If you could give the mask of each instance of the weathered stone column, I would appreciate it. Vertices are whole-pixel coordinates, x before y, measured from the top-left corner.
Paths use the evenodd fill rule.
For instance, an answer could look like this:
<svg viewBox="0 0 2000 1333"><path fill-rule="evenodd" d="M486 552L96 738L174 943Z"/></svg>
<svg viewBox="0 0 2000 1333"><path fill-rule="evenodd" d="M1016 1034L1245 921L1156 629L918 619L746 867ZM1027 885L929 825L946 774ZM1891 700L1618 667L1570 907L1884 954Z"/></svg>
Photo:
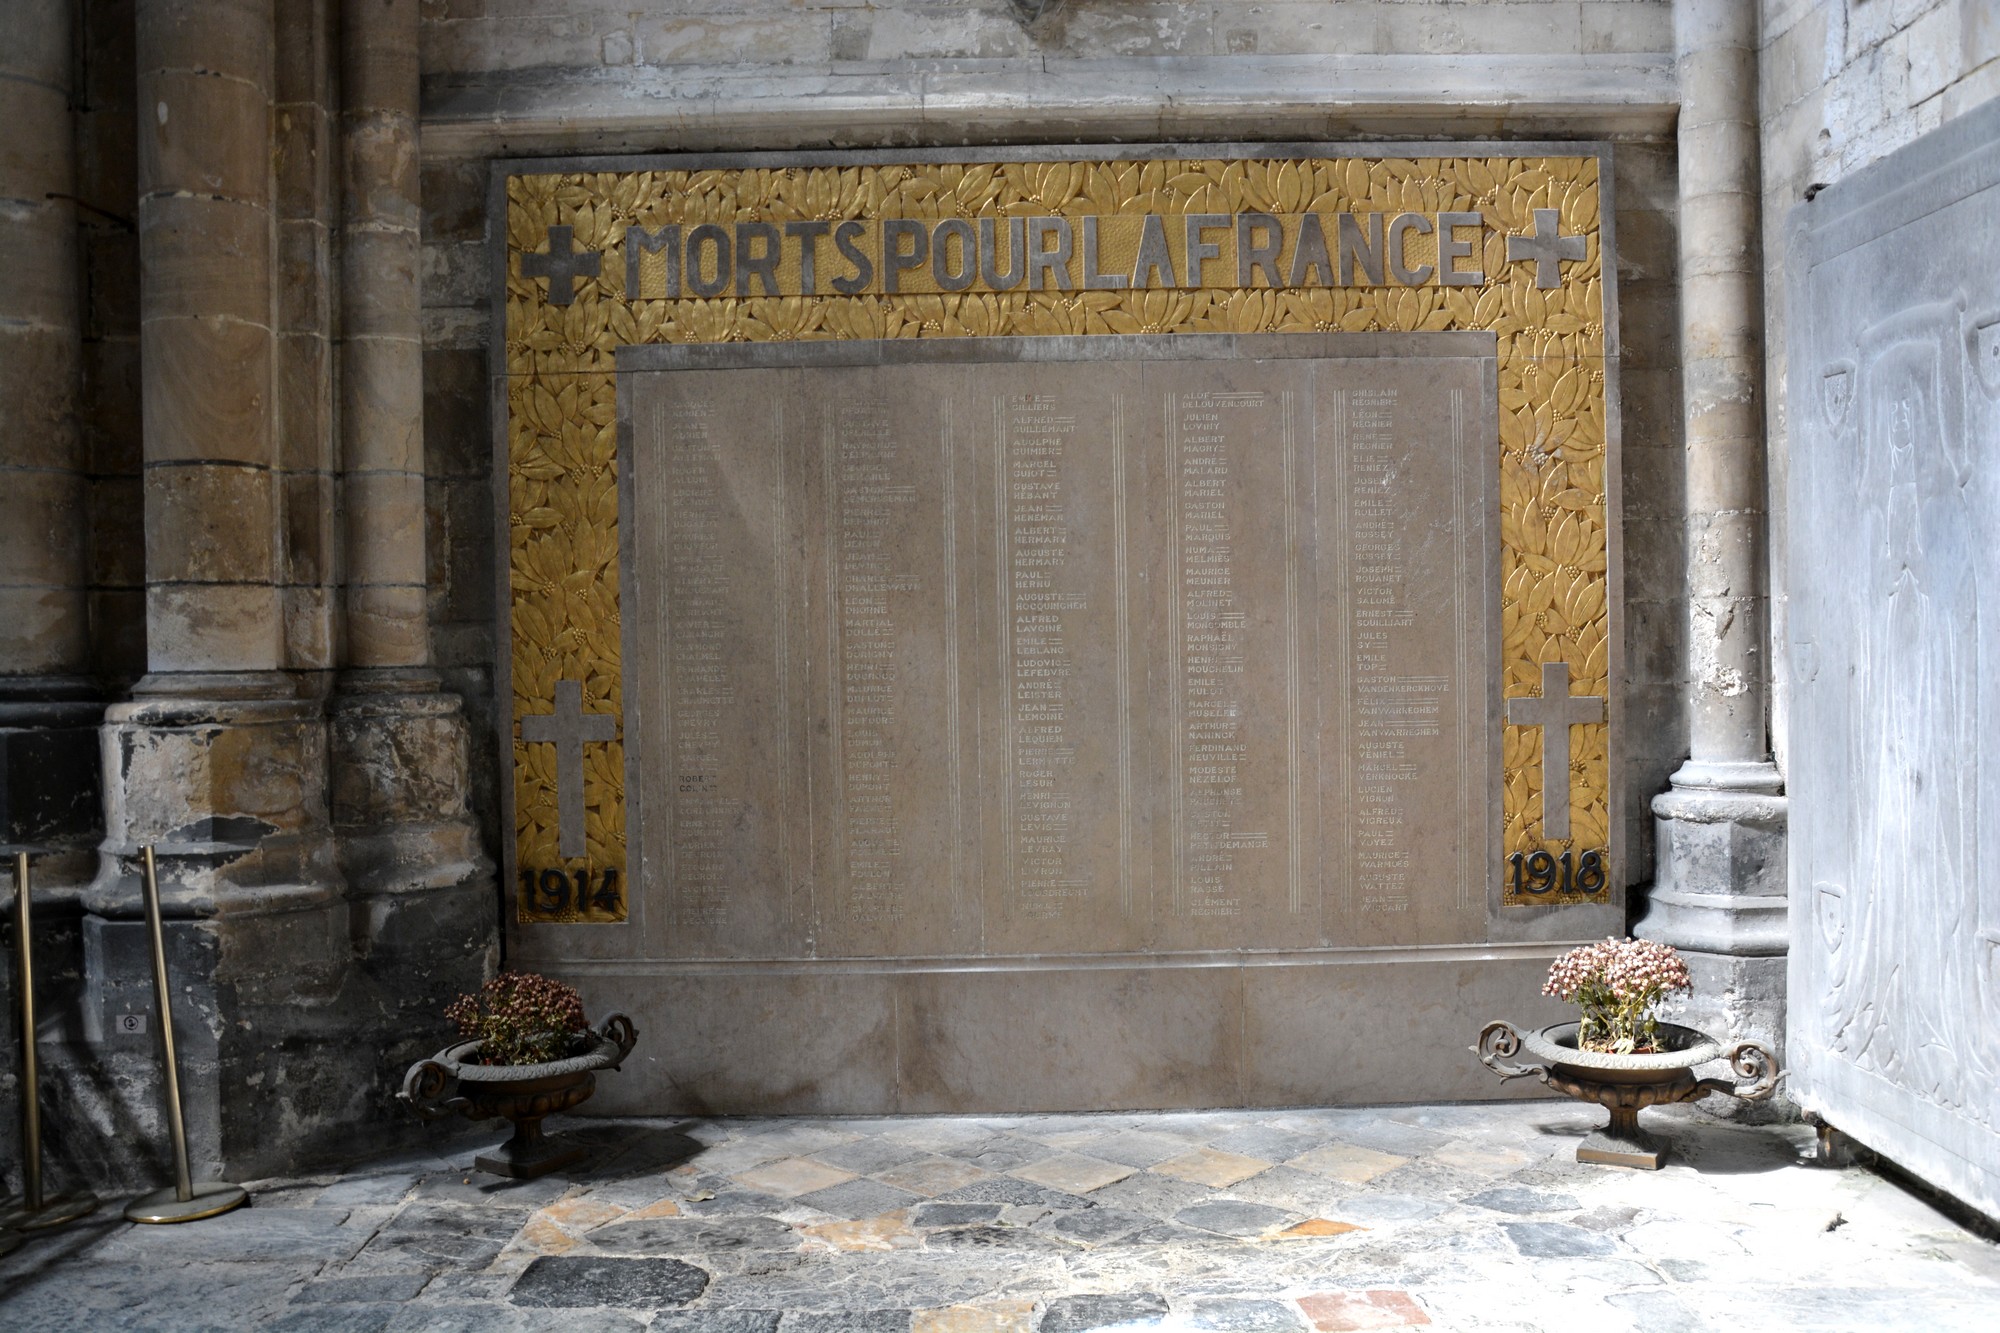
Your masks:
<svg viewBox="0 0 2000 1333"><path fill-rule="evenodd" d="M1736 0L1676 0L1675 25L1682 102L1679 126L1682 347L1686 441L1690 731L1688 759L1653 805L1658 831L1658 873L1639 932L1686 951L1697 984L1692 1020L1713 1030L1775 1042L1782 1037L1787 925L1783 783L1769 750L1762 281L1759 235L1758 6Z"/></svg>
<svg viewBox="0 0 2000 1333"><path fill-rule="evenodd" d="M85 483L78 410L81 370L80 284L74 207L76 159L70 103L74 61L73 7L67 0L26 0L11 13L0 59L0 240L0 399L8 418L0 437L0 850L58 854L39 870L44 887L87 877L99 825L95 729L103 713L90 674L85 544Z"/></svg>
<svg viewBox="0 0 2000 1333"><path fill-rule="evenodd" d="M346 530L346 665L332 713L333 813L355 906L354 937L367 963L396 972L387 994L415 1010L437 1010L451 988L475 986L491 962L497 916L490 871L467 806L469 739L461 705L429 668L420 293L418 0L344 0L341 13L341 441Z"/></svg>

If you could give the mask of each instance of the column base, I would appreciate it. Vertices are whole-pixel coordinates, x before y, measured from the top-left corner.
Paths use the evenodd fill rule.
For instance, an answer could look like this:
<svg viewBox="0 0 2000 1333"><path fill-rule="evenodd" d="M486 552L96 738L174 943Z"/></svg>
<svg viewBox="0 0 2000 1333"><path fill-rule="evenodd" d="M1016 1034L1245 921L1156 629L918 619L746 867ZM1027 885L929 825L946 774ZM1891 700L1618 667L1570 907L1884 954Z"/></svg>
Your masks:
<svg viewBox="0 0 2000 1333"><path fill-rule="evenodd" d="M1656 879L1645 895L1645 911L1634 927L1634 934L1674 946L1685 957L1693 982L1692 995L1675 1007L1672 1018L1723 1040L1756 1039L1783 1056L1789 938L1785 800L1780 775L1771 763L1690 763L1672 777L1673 788L1653 799L1657 846ZM1763 1103L1716 1096L1705 1099L1703 1108L1721 1117L1754 1122L1796 1119L1797 1109L1781 1095Z"/></svg>

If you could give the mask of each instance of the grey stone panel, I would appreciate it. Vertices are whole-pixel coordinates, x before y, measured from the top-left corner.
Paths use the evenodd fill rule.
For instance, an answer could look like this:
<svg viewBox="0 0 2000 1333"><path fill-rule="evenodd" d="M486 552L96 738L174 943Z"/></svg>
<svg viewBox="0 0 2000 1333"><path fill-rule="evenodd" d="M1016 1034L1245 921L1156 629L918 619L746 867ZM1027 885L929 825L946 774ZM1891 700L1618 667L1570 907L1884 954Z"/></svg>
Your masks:
<svg viewBox="0 0 2000 1333"><path fill-rule="evenodd" d="M2000 295L1992 248L2000 230L2000 103L1991 103L1830 188L1795 211L1790 263L1789 427L1791 749L1791 1096L1867 1145L1990 1213L2000 1214L2000 772L2000 711L1993 708L2000 657Z"/></svg>

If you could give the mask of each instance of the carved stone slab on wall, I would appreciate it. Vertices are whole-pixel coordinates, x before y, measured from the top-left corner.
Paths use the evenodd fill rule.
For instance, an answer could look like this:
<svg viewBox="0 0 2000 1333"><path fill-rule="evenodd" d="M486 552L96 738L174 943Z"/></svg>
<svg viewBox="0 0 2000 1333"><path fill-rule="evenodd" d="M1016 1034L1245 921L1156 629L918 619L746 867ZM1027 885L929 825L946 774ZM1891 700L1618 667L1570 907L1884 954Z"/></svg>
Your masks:
<svg viewBox="0 0 2000 1333"><path fill-rule="evenodd" d="M1615 307L1603 157L1514 146L1331 158L1288 148L1035 150L499 164L493 188L506 360L494 376L510 565L501 577L512 782L511 954L679 1034L654 1076L623 1081L632 1105L749 1111L1181 1105L1491 1095L1474 1062L1369 1062L1371 1041L1456 1051L1488 1010L1530 1004L1553 944L1622 928L1624 878L1613 772L1618 641Z"/></svg>
<svg viewBox="0 0 2000 1333"><path fill-rule="evenodd" d="M1964 117L1823 193L1796 212L1789 372L1790 663L1794 682L1790 766L1792 944L1789 1052L1792 1097L1873 1148L1992 1214L2000 1215L2000 758L2000 371L2000 273L1991 256L2000 228L2000 102Z"/></svg>

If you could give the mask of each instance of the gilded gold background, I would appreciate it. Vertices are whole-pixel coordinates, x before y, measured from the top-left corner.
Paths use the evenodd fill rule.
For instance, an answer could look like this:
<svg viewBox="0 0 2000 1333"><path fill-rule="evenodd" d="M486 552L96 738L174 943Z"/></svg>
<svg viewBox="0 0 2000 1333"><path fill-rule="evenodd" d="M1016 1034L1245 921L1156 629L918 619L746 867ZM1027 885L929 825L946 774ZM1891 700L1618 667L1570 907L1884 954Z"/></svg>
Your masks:
<svg viewBox="0 0 2000 1333"><path fill-rule="evenodd" d="M586 746L587 859L558 858L554 747L519 741L518 718L552 710L556 679L584 681L584 710L622 714L614 354L620 344L1121 333L1492 330L1498 337L1504 695L1539 694L1542 661L1568 662L1574 694L1609 697L1604 303L1599 258L1599 165L1596 157L1444 158L1019 163L515 175L507 178L507 430L517 865L626 871L623 745ZM626 300L622 239L626 226L796 220L1274 212L1481 211L1485 214L1484 285L1473 287L1228 288ZM1572 842L1538 842L1542 753L1538 728L1504 728L1504 852L1608 847L1610 781L1604 724L1573 730ZM1558 208L1564 233L1587 238L1587 258L1563 265L1559 288L1537 289L1533 262L1506 263L1505 235L1532 233L1534 208ZM604 252L598 277L579 279L570 305L550 304L547 280L520 276L519 256L546 250L549 225L573 226L575 249ZM618 920L623 915L588 909L559 919ZM1107 247L1105 270L1130 259ZM521 920L558 919L534 913L523 897ZM1432 238L1412 258L1434 259Z"/></svg>

